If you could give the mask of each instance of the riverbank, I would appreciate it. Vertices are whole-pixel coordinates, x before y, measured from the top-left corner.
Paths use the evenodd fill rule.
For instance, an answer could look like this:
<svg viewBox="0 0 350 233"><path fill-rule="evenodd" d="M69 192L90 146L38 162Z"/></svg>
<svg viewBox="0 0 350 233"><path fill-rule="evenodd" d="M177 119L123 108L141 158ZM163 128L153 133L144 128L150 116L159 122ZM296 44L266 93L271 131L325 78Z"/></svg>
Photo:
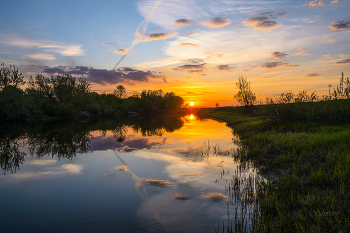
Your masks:
<svg viewBox="0 0 350 233"><path fill-rule="evenodd" d="M350 174L349 170L350 164L350 127L344 109L349 103L339 100L330 102L307 103L309 106L292 104L280 106L257 106L248 111L242 107L227 107L207 109L201 109L200 115L226 123L240 139L241 149L235 153L242 162L252 161L263 176L267 178L267 184L260 184L260 192L257 193L256 206L252 230L254 232L350 232ZM318 114L318 118L311 115L307 120L291 120L290 113L288 120L278 115L278 110L288 109L295 112L303 108L305 114L312 111ZM327 110L328 106L337 106L343 104L343 108L332 108L331 112ZM322 118L322 106L325 110L324 114L329 118ZM276 112L277 117L273 117L271 112Z"/></svg>

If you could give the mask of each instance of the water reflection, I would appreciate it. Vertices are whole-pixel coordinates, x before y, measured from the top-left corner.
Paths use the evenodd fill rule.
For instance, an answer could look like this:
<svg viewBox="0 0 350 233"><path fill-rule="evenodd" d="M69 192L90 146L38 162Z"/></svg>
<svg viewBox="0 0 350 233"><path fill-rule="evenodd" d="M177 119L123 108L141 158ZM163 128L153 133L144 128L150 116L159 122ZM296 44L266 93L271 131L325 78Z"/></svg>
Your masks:
<svg viewBox="0 0 350 233"><path fill-rule="evenodd" d="M113 149L118 148L128 152L145 148L149 149L156 145L165 143L166 138L160 142L150 142L148 138L129 139L125 142L129 127L136 133L141 133L143 137L150 136L161 136L166 132L171 132L183 126L183 120L175 116L170 116L149 119L135 118L133 121L127 120L123 122L110 120L101 122L92 122L83 124L67 123L51 123L20 125L2 125L0 128L0 166L3 173L12 172L16 172L25 160L25 156L28 155L40 157L47 156L72 159L77 153L82 154L89 151ZM94 138L91 132L101 132L101 135L95 139L93 147L91 147L91 143ZM112 133L114 139L105 137L108 131ZM29 153L21 151L24 146L28 149Z"/></svg>
<svg viewBox="0 0 350 233"><path fill-rule="evenodd" d="M91 122L83 124L50 124L17 126L14 131L10 126L1 128L0 144L1 148L1 169L6 176L0 177L0 203L4 210L11 213L0 221L0 225L4 226L5 231L23 232L27 226L26 232L76 232L89 230L99 232L213 232L217 223L230 218L229 211L232 207L236 208L231 191L232 175L237 174L238 163L232 157L236 145L232 143L232 131L222 123L210 120L197 119L193 114L182 118L168 117L150 120L141 119L118 121ZM13 205L21 206L22 212L11 212ZM14 224L12 219L26 219L20 224ZM36 219L40 216L51 216L38 223Z"/></svg>

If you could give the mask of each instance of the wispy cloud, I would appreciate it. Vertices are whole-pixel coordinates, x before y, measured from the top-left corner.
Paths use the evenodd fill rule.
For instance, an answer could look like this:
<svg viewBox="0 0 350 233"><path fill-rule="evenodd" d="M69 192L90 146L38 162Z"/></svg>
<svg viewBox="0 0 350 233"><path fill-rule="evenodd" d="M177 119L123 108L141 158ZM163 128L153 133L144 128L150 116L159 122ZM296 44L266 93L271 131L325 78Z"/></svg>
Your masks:
<svg viewBox="0 0 350 233"><path fill-rule="evenodd" d="M114 53L127 54L127 51L129 50L125 49L117 49L119 50L115 50Z"/></svg>
<svg viewBox="0 0 350 233"><path fill-rule="evenodd" d="M201 73L204 71L207 64L205 63L201 64L191 64L179 66L176 67L171 69L168 69L168 71L182 72L187 73L196 73L200 75L202 75Z"/></svg>
<svg viewBox="0 0 350 233"><path fill-rule="evenodd" d="M343 60L348 58L348 55L340 54L338 54L338 57L331 57L331 55L329 54L325 54L327 55L323 55L321 59L317 60L314 61L322 63L325 62L340 60Z"/></svg>
<svg viewBox="0 0 350 233"><path fill-rule="evenodd" d="M339 3L339 0L334 0L330 2L333 4Z"/></svg>
<svg viewBox="0 0 350 233"><path fill-rule="evenodd" d="M211 193L202 194L200 197L204 199L206 199L210 201L217 202L226 201L228 198L229 197L221 193L213 192Z"/></svg>
<svg viewBox="0 0 350 233"><path fill-rule="evenodd" d="M350 59L347 59L340 61L329 64L326 64L322 66L338 65L346 65L350 64Z"/></svg>
<svg viewBox="0 0 350 233"><path fill-rule="evenodd" d="M342 30L349 30L350 26L350 21L334 21L326 28L329 28L335 31Z"/></svg>
<svg viewBox="0 0 350 233"><path fill-rule="evenodd" d="M220 28L230 24L232 22L228 19L225 19L221 17L214 17L216 18L212 18L207 21L203 21L199 23L202 25L207 26L211 28Z"/></svg>
<svg viewBox="0 0 350 233"><path fill-rule="evenodd" d="M275 52L271 52L271 56L270 60L282 59L288 56L289 54L282 52L277 51Z"/></svg>
<svg viewBox="0 0 350 233"><path fill-rule="evenodd" d="M146 35L145 34L145 39L142 41L147 41L158 40L171 38L177 36L177 35L176 31L175 33L157 33Z"/></svg>
<svg viewBox="0 0 350 233"><path fill-rule="evenodd" d="M83 166L78 164L65 164L59 167L55 167L47 168L48 171L34 172L27 172L15 173L10 176L14 178L17 179L27 180L30 179L46 179L64 176L72 175L81 174L83 169ZM52 169L50 170L48 170L48 169Z"/></svg>
<svg viewBox="0 0 350 233"><path fill-rule="evenodd" d="M350 59L345 59L345 60L333 63L335 65L345 65L350 64Z"/></svg>
<svg viewBox="0 0 350 233"><path fill-rule="evenodd" d="M180 46L184 46L182 47L186 46L199 47L199 45L191 43L181 43Z"/></svg>
<svg viewBox="0 0 350 233"><path fill-rule="evenodd" d="M303 4L303 6L307 6L311 7L322 6L322 7L326 5L325 4L324 0L315 0L311 1L307 3Z"/></svg>
<svg viewBox="0 0 350 233"><path fill-rule="evenodd" d="M302 56L306 56L310 54L306 53L306 51L304 49L300 48L298 48L298 50L297 48L293 54L293 55Z"/></svg>
<svg viewBox="0 0 350 233"><path fill-rule="evenodd" d="M14 38L6 37L4 38L0 38L0 43L3 44L19 47L26 48L32 48L43 49L44 51L56 53L60 54L64 56L81 56L85 54L81 48L81 45L74 45L57 42L48 40L33 40L18 38Z"/></svg>
<svg viewBox="0 0 350 233"><path fill-rule="evenodd" d="M116 167L115 168L116 170L121 171L127 171L127 169L128 171L127 166L123 165L122 166Z"/></svg>
<svg viewBox="0 0 350 233"><path fill-rule="evenodd" d="M322 42L329 43L334 43L335 41L335 39L328 37L326 37L322 39L324 41Z"/></svg>
<svg viewBox="0 0 350 233"><path fill-rule="evenodd" d="M292 68L300 66L298 65L289 65L288 63L284 62L267 62L262 65L260 65L260 67L268 69L277 68Z"/></svg>
<svg viewBox="0 0 350 233"><path fill-rule="evenodd" d="M247 20L242 22L245 26L250 26L260 30L269 30L282 26L281 24L276 23L276 21L269 20L270 18L266 16L258 16L256 17L252 17Z"/></svg>
<svg viewBox="0 0 350 233"><path fill-rule="evenodd" d="M316 73L311 73L313 74L308 74L304 76L308 78L314 77L316 77L320 76L320 75Z"/></svg>
<svg viewBox="0 0 350 233"><path fill-rule="evenodd" d="M54 60L57 58L53 55L49 54L32 54L30 55L24 55L23 58L26 59L41 60Z"/></svg>
<svg viewBox="0 0 350 233"><path fill-rule="evenodd" d="M213 70L218 71L233 72L233 71L236 67L235 66L227 65L219 65Z"/></svg>
<svg viewBox="0 0 350 233"><path fill-rule="evenodd" d="M179 19L174 22L173 23L174 26L179 27L184 27L189 26L193 24L193 21L186 19Z"/></svg>

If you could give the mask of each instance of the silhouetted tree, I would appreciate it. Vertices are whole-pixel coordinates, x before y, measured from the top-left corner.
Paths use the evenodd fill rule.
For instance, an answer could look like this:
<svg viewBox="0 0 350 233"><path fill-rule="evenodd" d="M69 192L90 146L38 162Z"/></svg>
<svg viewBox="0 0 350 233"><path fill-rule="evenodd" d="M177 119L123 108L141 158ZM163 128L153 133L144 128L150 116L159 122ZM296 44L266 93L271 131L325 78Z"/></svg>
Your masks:
<svg viewBox="0 0 350 233"><path fill-rule="evenodd" d="M122 85L118 85L116 88L116 90L114 90L114 94L117 98L121 99L125 99L127 97L126 92L126 90L124 86Z"/></svg>
<svg viewBox="0 0 350 233"><path fill-rule="evenodd" d="M252 107L256 100L256 96L255 93L253 93L250 86L250 82L247 79L247 77L242 77L244 76L240 75L236 84L237 89L238 87L238 91L234 96L235 100L236 99L242 104L247 107Z"/></svg>

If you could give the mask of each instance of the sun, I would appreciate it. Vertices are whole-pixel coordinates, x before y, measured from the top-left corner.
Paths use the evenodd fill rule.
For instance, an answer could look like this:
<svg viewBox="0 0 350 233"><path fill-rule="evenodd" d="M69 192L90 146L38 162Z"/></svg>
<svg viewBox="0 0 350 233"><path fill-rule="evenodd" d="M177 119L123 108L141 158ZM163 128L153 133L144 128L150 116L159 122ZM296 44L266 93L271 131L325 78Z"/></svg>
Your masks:
<svg viewBox="0 0 350 233"><path fill-rule="evenodd" d="M189 105L192 106L195 104L192 102L191 101Z"/></svg>

